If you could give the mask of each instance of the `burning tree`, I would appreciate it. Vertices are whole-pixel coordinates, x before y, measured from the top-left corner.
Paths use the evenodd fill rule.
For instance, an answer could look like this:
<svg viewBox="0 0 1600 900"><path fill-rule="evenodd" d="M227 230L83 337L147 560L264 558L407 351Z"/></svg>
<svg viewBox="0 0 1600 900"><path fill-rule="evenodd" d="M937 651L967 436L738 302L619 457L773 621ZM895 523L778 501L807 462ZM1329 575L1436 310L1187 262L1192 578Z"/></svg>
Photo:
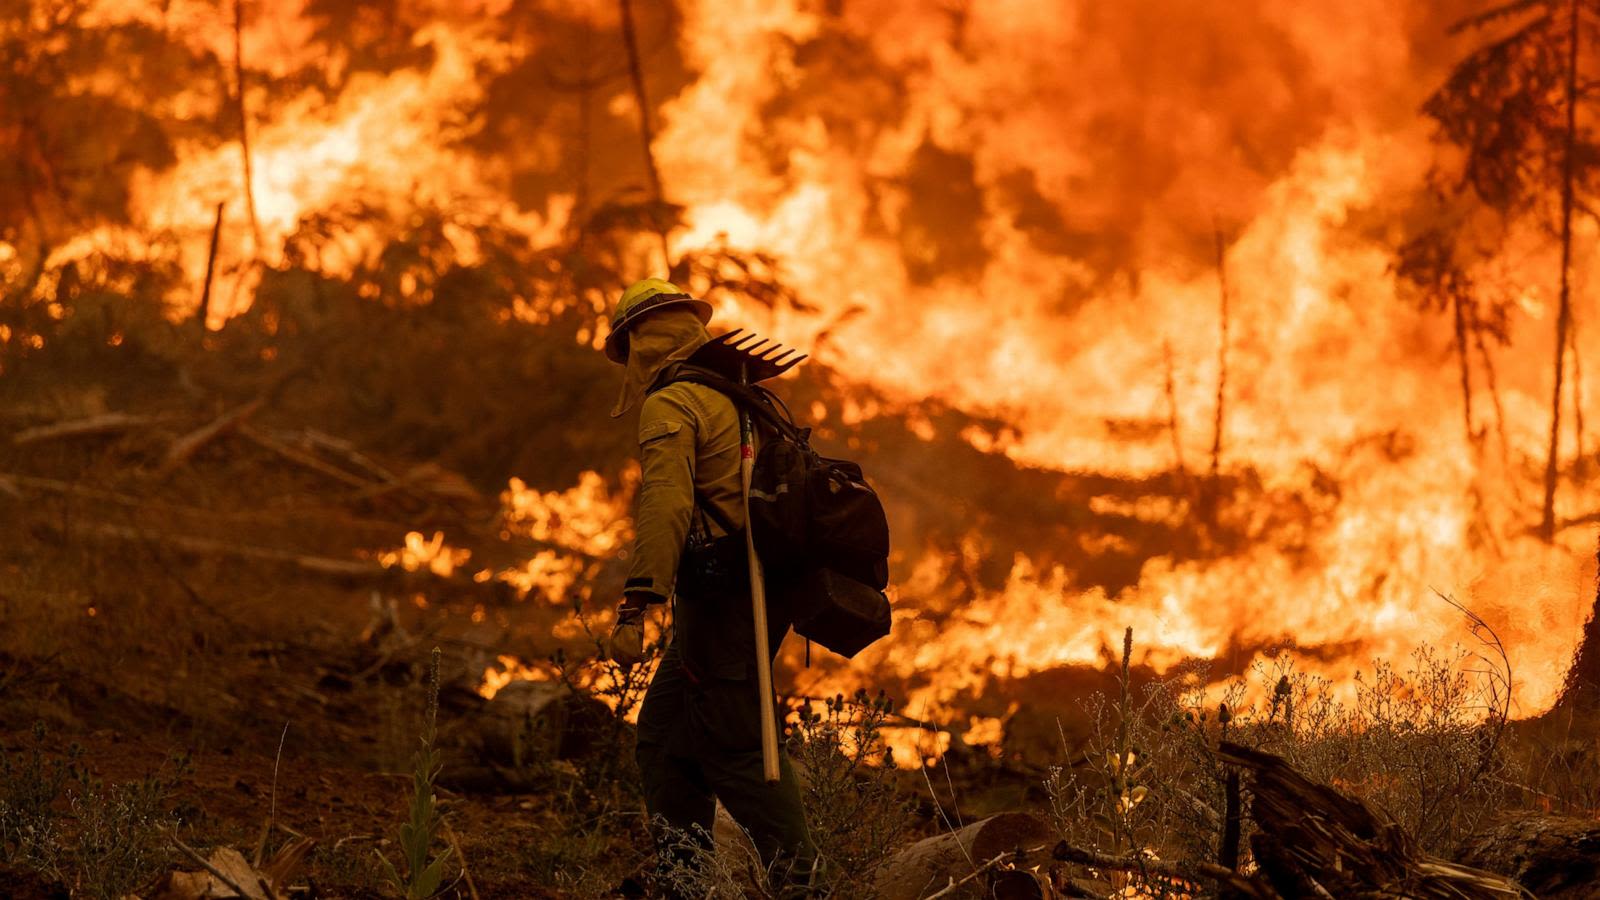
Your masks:
<svg viewBox="0 0 1600 900"><path fill-rule="evenodd" d="M23 271L0 297L26 307L52 249L95 224L127 222L130 214L132 176L142 166L167 166L175 160L173 136L185 127L172 113L171 99L216 61L185 47L179 38L142 23L100 24L87 15L90 3L8 4L0 23L0 52L7 61L0 79L0 169L0 238L16 246ZM73 78L103 78L129 57L143 60L162 76L141 79L119 94L76 90ZM95 140L81 139L92 130Z"/></svg>
<svg viewBox="0 0 1600 900"><path fill-rule="evenodd" d="M1452 310L1469 439L1473 436L1468 338L1474 339L1488 366L1482 340L1486 332L1504 342L1508 300L1488 300L1473 275L1473 256L1490 256L1510 226L1530 221L1554 233L1560 244L1559 292L1549 447L1545 471L1541 534L1547 540L1553 536L1565 355L1572 338L1572 252L1574 215L1589 211L1600 154L1590 128L1579 116L1595 97L1595 82L1583 74L1580 47L1596 38L1600 6L1590 0L1512 0L1456 23L1450 33L1510 29L1459 62L1446 81L1426 102L1423 111L1439 125L1439 138L1459 149L1459 170L1436 165L1433 177L1440 199L1452 205L1460 226L1479 214L1487 214L1496 233L1471 248L1472 227L1454 235L1440 228L1424 233L1400 250L1399 272L1422 289L1427 302Z"/></svg>

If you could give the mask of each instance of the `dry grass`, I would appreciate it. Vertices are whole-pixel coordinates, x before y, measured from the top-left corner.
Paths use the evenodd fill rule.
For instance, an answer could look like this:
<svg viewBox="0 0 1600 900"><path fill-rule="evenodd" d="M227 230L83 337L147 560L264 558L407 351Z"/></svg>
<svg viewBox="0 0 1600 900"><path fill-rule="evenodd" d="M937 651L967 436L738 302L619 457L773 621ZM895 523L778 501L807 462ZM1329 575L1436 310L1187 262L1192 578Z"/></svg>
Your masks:
<svg viewBox="0 0 1600 900"><path fill-rule="evenodd" d="M1249 816L1238 785L1213 752L1223 739L1279 754L1303 773L1381 809L1402 825L1426 851L1447 858L1510 797L1520 774L1505 740L1506 673L1482 667L1483 658L1461 651L1446 655L1427 647L1415 652L1403 670L1381 660L1355 678L1355 700L1344 703L1327 680L1297 670L1289 653L1257 664L1247 676L1213 688L1202 671L1156 683L1136 697L1128 678L1129 644L1116 698L1095 697L1086 704L1093 734L1074 765L1053 767L1048 785L1052 815L1063 838L1073 844L1120 857L1177 858L1249 867ZM1113 889L1136 888L1157 897L1186 896L1192 887L1148 871L1106 876Z"/></svg>

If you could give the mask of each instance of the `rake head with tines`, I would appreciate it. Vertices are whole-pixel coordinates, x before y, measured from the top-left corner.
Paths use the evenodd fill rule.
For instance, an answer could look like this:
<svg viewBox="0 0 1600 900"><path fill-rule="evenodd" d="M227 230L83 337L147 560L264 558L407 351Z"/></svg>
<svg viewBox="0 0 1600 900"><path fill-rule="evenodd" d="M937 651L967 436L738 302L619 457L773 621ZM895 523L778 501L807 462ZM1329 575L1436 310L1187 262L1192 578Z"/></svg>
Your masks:
<svg viewBox="0 0 1600 900"><path fill-rule="evenodd" d="M713 339L694 352L685 362L709 369L733 379L753 384L781 375L808 357L800 353L741 329L736 329Z"/></svg>

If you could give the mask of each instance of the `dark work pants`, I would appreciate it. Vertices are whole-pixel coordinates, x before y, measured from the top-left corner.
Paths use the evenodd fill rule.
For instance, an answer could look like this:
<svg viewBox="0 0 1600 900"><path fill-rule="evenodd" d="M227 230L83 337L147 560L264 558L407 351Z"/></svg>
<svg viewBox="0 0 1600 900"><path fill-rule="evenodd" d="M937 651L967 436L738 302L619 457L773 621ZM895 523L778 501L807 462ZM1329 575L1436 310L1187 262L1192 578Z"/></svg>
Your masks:
<svg viewBox="0 0 1600 900"><path fill-rule="evenodd" d="M760 743L760 700L755 680L692 678L682 666L676 643L668 648L644 699L639 716L637 754L647 811L654 823L658 818L709 846L717 799L751 836L764 862L782 881L804 884L815 858L794 773L786 754L780 753L780 782L771 785L764 781Z"/></svg>

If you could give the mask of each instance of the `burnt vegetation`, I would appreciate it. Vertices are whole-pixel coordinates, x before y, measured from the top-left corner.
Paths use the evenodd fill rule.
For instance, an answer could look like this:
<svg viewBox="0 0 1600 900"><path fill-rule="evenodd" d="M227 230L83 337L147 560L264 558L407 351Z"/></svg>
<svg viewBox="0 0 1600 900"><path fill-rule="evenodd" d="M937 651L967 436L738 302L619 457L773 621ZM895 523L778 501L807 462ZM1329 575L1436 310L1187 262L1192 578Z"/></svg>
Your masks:
<svg viewBox="0 0 1600 900"><path fill-rule="evenodd" d="M0 883L16 897L595 897L667 884L693 896L771 896L767 874L727 820L714 859L656 872L632 760L630 723L647 671L621 672L597 651L622 583L632 426L605 419L617 374L594 348L608 303L643 265L662 266L708 300L737 297L761 324L820 314L776 257L716 239L663 260L686 215L651 160L650 118L697 76L677 46L678 12L621 0L632 36L549 4L514 0L488 26L526 48L458 110L452 150L496 157L507 200L526 210L572 195L562 233L541 243L491 205L345 195L300 213L279 240L262 245L259 197L224 195L203 282L183 255L194 236L146 226L133 195L140 179L174 170L180 146L233 148L278 106L311 91L333 102L362 78L428 67L430 15L390 3L312 0L303 11L323 61L273 69L229 44L204 53L162 19L106 24L86 2L22 2L0 23L0 438ZM1216 661L1144 667L1131 629L1099 666L1067 664L957 691L950 706L1003 725L987 735L896 702L952 672L881 671L875 692L789 697L784 729L827 869L818 893L841 897L1583 896L1595 866L1600 783L1594 744L1600 638L1585 637L1562 702L1545 717L1519 715L1515 673L1493 629L1462 607L1462 645L1372 665L1353 685L1335 686L1297 668L1297 659L1348 654L1349 647L1229 647ZM1347 488L1321 468L1289 488L1225 454L1224 380L1217 384L1210 460L1183 463L1169 357L1162 414L1102 423L1115 441L1174 443L1172 468L1141 477L1021 466L1002 451L1015 434L1004 416L895 397L815 361L783 389L795 410L815 410L819 446L861 460L889 502L902 567L925 555L950 560L937 583L897 598L932 630L963 622L969 600L1004 589L1018 554L1065 572L1057 593L1122 593L1153 560L1223 562L1269 542L1296 564L1318 565L1309 537L1330 524ZM1572 253L1574 217L1591 217L1590 80L1574 52L1599 36L1587 3L1514 3L1463 25L1508 30L1464 61L1426 107L1460 168L1437 168L1424 229L1396 248L1396 268L1427 306L1451 316L1468 438L1481 449L1501 419L1491 348L1510 341L1511 293L1475 265L1508 229L1532 221ZM871 227L891 235L914 282L976 278L989 260L979 221L1009 215L1039 245L1127 263L1119 238L1081 234L1019 170L998 200L977 185L975 159L928 137L896 184L919 199L892 217L876 208ZM837 112L840 91L884 115L902 105L912 76L828 22L792 52L799 71L766 101L759 144L784 179L783 134L814 116L840 145L853 146L871 126ZM1542 530L1558 533L1550 495L1586 463L1556 460L1563 397L1558 375ZM1417 452L1404 434L1363 436L1349 453L1380 466ZM1569 278L1562 262L1556 370L1566 372ZM1215 242L1227 364L1228 266L1219 227ZM821 347L860 310L845 307L818 332ZM254 7L219 18L238 35ZM91 233L88 251L56 252Z"/></svg>

